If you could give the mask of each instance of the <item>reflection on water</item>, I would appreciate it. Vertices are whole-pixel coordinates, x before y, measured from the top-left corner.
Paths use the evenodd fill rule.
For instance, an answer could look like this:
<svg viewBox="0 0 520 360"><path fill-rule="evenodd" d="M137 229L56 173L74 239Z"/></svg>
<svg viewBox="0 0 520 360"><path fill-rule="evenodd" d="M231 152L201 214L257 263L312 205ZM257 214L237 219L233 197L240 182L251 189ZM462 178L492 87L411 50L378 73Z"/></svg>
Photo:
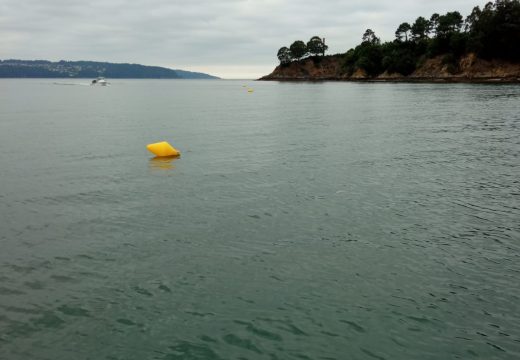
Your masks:
<svg viewBox="0 0 520 360"><path fill-rule="evenodd" d="M174 164L172 163L180 158L179 156L175 156L161 157L156 156L156 157L150 159L149 162L149 168L152 170L170 170L175 168Z"/></svg>

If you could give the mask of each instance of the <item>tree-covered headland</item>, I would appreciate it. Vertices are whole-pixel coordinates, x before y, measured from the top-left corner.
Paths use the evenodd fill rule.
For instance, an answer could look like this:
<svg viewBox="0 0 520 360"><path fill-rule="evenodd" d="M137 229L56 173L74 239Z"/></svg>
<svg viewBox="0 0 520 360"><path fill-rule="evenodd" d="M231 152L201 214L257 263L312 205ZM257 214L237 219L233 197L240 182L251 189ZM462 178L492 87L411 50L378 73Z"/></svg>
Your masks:
<svg viewBox="0 0 520 360"><path fill-rule="evenodd" d="M495 0L495 2L489 2L481 9L478 5L464 18L458 11L448 12L442 15L435 13L428 17L420 16L411 23L405 21L396 28L394 40L382 43L373 30L367 28L362 37L362 42L354 48L341 55L344 72L349 76L359 69L363 70L368 76L374 77L385 72L409 75L429 58L440 56L450 72L456 72L458 62L461 57L471 53L482 59L497 59L515 62L520 62L520 0ZM289 48L283 47L278 50L278 58L282 66L286 66L293 62L308 57L316 58L323 57L327 49L323 39L315 36L306 43L296 40Z"/></svg>

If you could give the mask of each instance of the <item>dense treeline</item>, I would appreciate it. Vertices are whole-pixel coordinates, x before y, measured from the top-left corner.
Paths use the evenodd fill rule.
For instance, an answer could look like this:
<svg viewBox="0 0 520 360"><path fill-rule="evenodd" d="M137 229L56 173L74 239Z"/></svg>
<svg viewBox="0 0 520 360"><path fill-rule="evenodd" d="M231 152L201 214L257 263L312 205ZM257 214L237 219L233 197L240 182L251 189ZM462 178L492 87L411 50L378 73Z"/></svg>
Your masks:
<svg viewBox="0 0 520 360"><path fill-rule="evenodd" d="M299 60L307 56L323 56L328 48L329 47L325 44L325 40L317 36L313 36L307 43L307 44L300 40L298 40L292 43L289 48L284 46L278 50L277 56L281 64L287 64L295 60Z"/></svg>
<svg viewBox="0 0 520 360"><path fill-rule="evenodd" d="M477 5L465 19L458 11L449 12L444 15L434 14L427 18L420 16L412 23L405 22L399 25L395 33L395 40L383 43L371 29L367 29L363 35L361 44L344 54L344 68L347 75L352 75L357 69L361 69L369 76L376 76L384 72L409 75L427 59L437 56L442 55L442 61L452 73L457 71L458 60L465 54L474 53L479 57L486 59L502 59L516 62L520 60L520 0L497 0L487 3L481 10ZM292 45L281 59L279 50L278 56L282 64L286 64L292 60L301 58L309 53L298 56L292 55Z"/></svg>

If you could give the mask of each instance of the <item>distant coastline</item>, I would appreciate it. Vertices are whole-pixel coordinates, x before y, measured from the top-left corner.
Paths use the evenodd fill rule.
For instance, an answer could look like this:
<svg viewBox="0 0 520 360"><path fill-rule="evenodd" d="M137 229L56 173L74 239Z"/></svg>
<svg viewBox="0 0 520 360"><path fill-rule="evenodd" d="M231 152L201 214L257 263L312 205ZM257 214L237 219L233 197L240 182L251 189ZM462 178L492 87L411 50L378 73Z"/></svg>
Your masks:
<svg viewBox="0 0 520 360"><path fill-rule="evenodd" d="M148 79L219 79L218 77L203 73L186 71L155 66L148 66L137 64L84 61L68 61L62 60L57 62L53 62L45 60L22 60L10 59L8 60L0 60L0 78L95 78L100 76L109 78Z"/></svg>

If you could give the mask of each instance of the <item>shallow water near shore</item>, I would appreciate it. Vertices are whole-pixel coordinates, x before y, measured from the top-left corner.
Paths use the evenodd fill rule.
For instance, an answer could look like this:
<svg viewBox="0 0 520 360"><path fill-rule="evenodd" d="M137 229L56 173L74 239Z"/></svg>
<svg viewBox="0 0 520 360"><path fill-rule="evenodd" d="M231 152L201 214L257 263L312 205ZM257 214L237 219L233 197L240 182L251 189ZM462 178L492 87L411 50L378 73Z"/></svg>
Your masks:
<svg viewBox="0 0 520 360"><path fill-rule="evenodd" d="M80 86L81 80L0 80L0 359L519 359L520 352L520 85L420 84L292 83L203 80L114 80L108 87ZM144 146L166 139L183 153L179 159L154 159Z"/></svg>

